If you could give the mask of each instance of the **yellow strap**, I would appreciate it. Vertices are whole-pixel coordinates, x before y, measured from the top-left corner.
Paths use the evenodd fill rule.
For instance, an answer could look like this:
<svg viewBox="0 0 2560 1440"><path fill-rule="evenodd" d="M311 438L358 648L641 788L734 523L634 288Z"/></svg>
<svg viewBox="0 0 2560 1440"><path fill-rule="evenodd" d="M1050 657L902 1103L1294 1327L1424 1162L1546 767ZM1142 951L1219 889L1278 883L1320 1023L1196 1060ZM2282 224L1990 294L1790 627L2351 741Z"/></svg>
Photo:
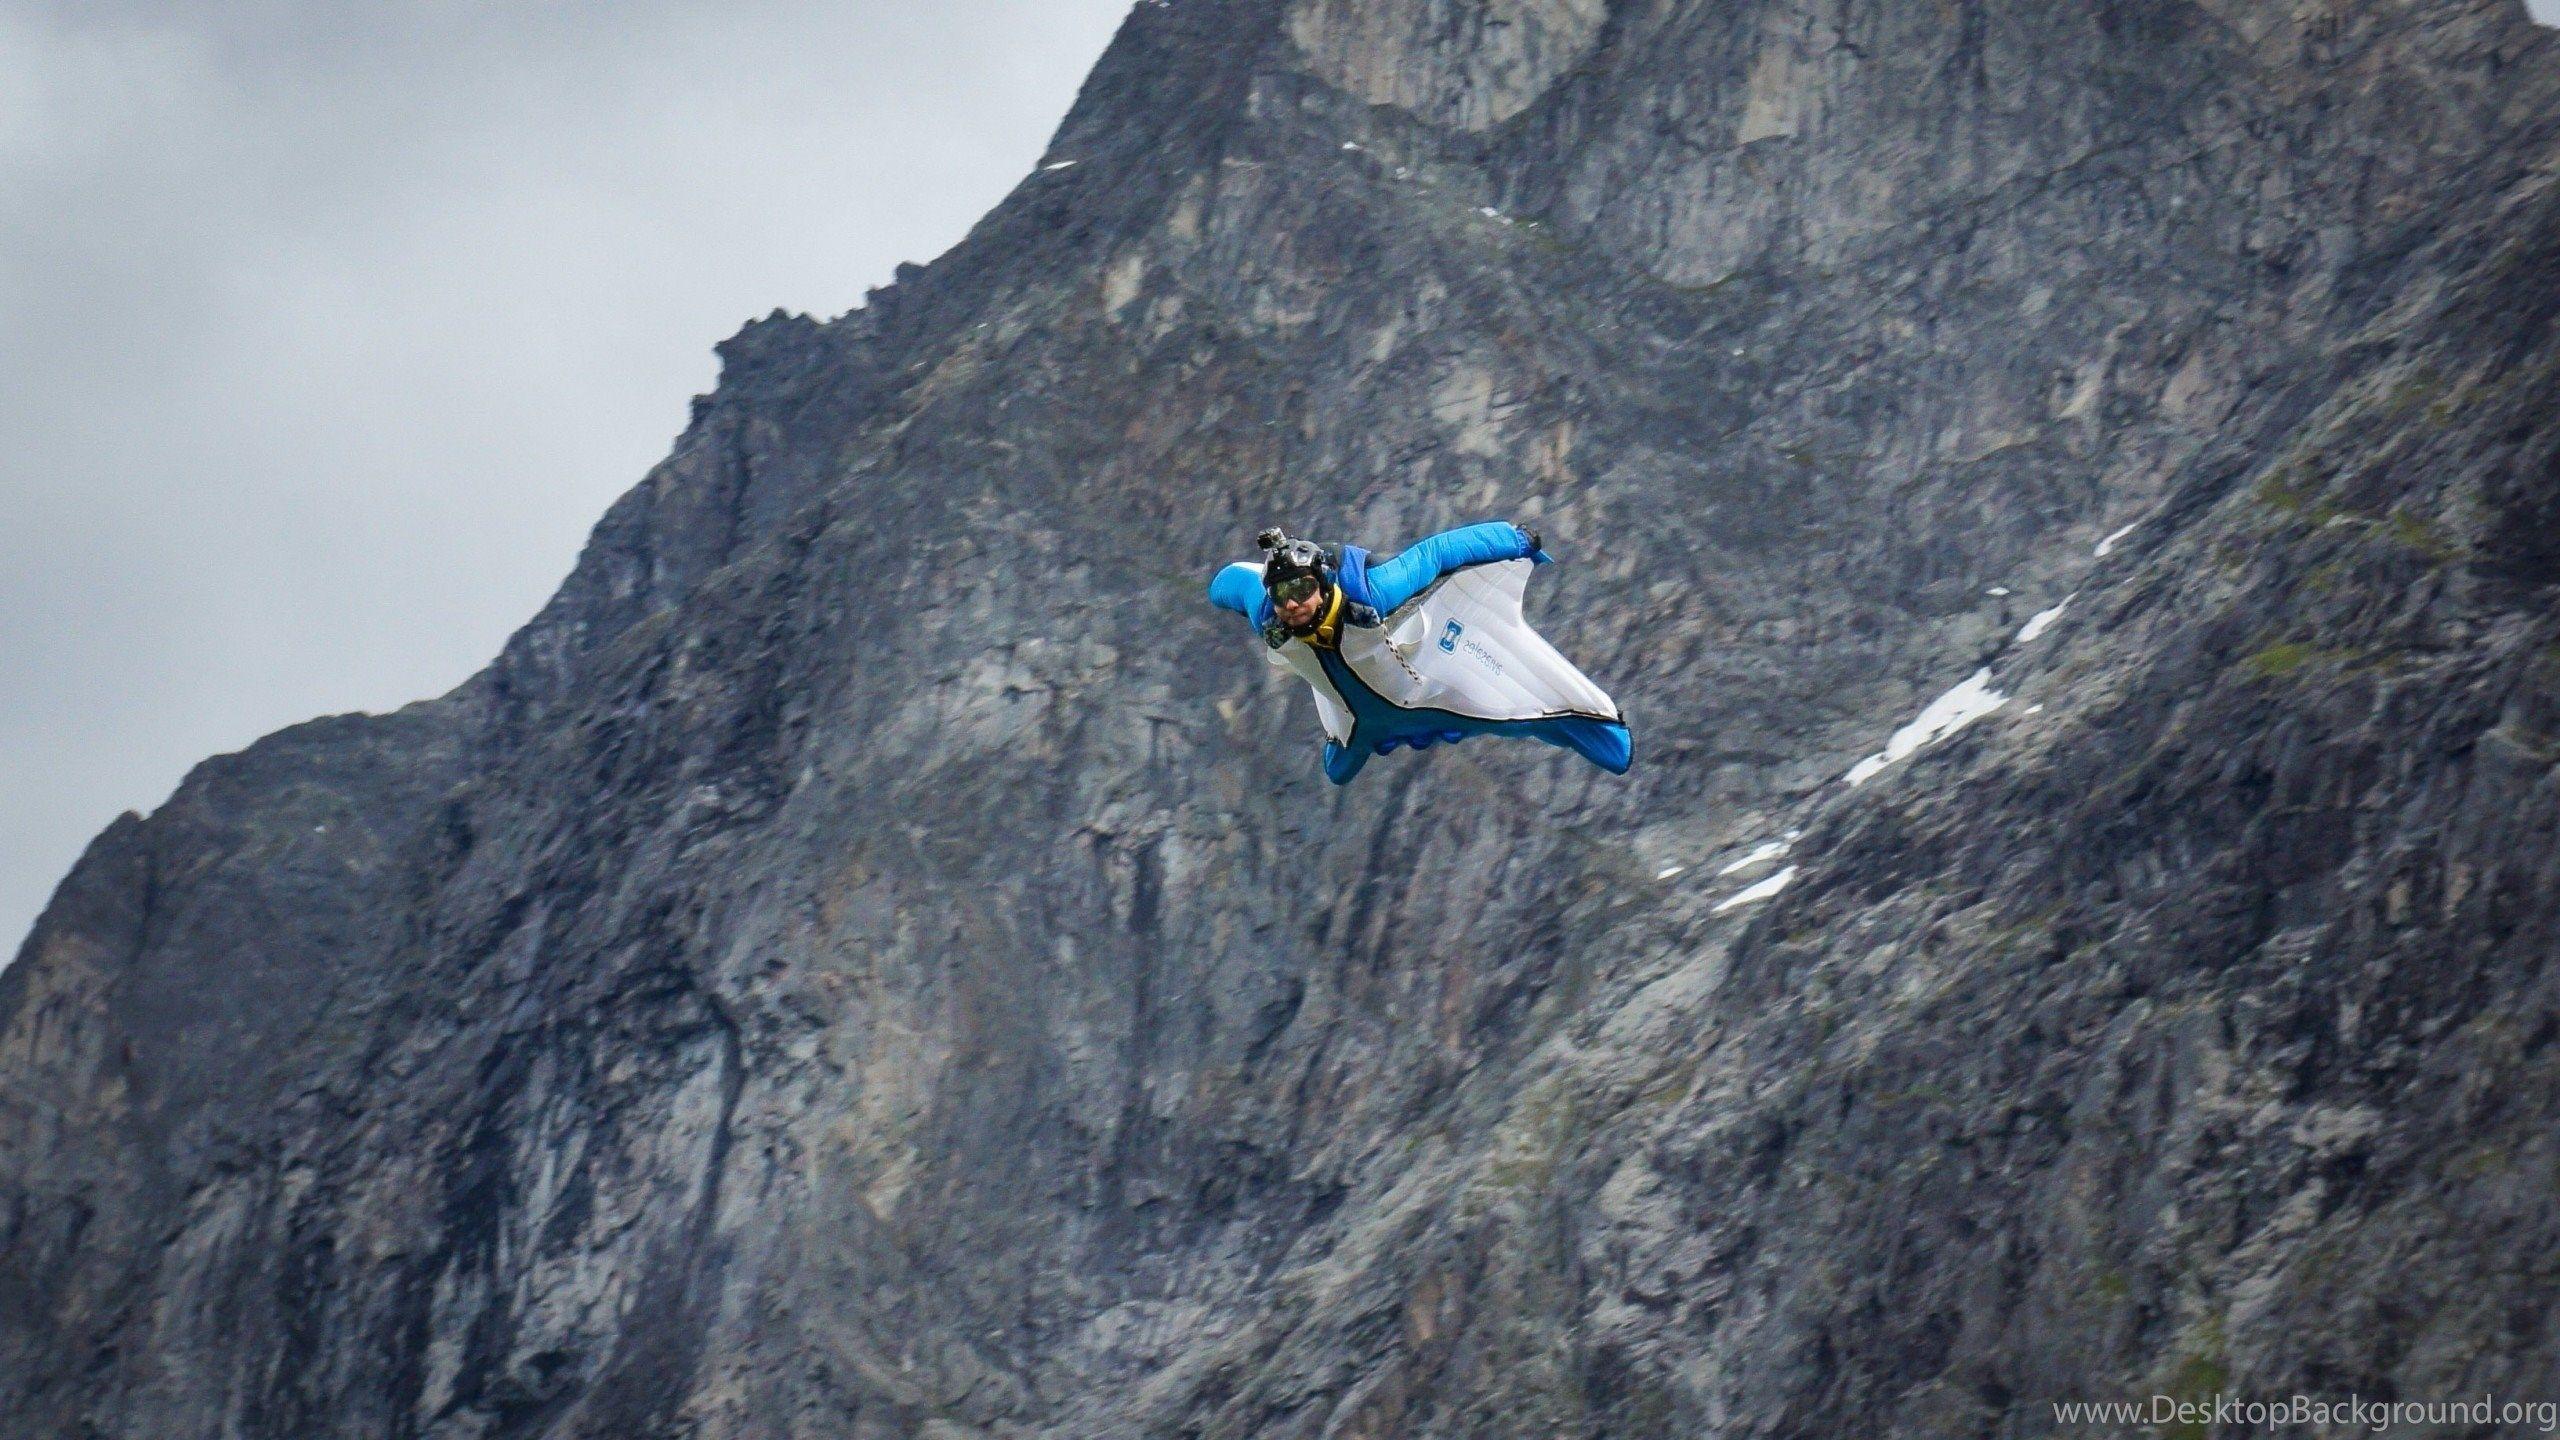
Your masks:
<svg viewBox="0 0 2560 1440"><path fill-rule="evenodd" d="M1312 635L1311 643L1331 647L1336 645L1338 634L1338 621L1345 600L1341 586L1337 583L1331 587L1331 600L1325 613Z"/></svg>

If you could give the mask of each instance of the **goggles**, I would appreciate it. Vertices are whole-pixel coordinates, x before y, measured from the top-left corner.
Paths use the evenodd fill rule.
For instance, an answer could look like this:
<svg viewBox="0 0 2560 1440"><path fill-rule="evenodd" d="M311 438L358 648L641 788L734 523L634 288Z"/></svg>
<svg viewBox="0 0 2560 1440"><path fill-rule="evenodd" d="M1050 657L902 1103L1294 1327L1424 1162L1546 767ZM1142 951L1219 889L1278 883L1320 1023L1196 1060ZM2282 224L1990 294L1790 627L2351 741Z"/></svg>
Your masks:
<svg viewBox="0 0 2560 1440"><path fill-rule="evenodd" d="M1300 574L1281 580L1270 588L1270 594L1276 604L1296 604L1315 597L1322 592L1322 582L1316 575Z"/></svg>

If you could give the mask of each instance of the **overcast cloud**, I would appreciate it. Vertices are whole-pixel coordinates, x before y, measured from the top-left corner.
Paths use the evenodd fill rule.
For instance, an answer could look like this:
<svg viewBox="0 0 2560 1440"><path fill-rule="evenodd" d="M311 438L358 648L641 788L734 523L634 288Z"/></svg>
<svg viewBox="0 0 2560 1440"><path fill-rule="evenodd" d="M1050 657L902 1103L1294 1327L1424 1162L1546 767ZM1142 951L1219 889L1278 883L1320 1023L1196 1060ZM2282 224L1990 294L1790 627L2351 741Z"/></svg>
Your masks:
<svg viewBox="0 0 2560 1440"><path fill-rule="evenodd" d="M1129 0L632 0L619 4L476 0L0 1L0 964L87 839L120 810L155 808L193 762L315 714L386 709L447 689L484 664L565 575L590 524L659 457L716 373L710 345L772 307L839 314L904 261L936 256L1030 170Z"/></svg>

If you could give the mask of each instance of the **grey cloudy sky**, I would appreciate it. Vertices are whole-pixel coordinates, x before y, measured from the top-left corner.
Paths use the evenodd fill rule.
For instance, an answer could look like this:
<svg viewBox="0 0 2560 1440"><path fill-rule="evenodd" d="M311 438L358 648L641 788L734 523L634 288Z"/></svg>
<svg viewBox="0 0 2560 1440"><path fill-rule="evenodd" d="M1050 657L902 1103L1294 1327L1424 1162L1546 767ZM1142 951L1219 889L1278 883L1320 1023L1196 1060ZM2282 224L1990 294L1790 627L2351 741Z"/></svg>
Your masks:
<svg viewBox="0 0 2560 1440"><path fill-rule="evenodd" d="M1130 0L387 0L0 0L0 965L88 837L124 808L153 809L194 761L319 713L386 709L449 688L484 663L564 576L593 520L657 459L715 373L711 344L775 306L827 315L852 307L899 262L938 255L1030 169Z"/></svg>

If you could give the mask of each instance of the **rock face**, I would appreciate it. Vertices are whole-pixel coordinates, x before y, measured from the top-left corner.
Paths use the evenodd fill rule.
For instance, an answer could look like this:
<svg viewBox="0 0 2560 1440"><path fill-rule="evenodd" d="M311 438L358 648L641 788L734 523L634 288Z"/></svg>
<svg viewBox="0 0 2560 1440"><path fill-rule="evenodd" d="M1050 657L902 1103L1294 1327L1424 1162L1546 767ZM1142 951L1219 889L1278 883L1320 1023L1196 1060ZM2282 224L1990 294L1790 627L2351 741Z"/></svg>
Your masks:
<svg viewBox="0 0 2560 1440"><path fill-rule="evenodd" d="M164 808L99 836L0 981L0 1432L13 1437L1337 1437L2048 1434L2054 1402L2175 1396L2560 1397L2560 1130L2560 48L2511 0L1963 0L1883 7L1828 0L1141 0L1036 172L959 247L833 323L778 315L742 330L674 454L609 512L559 595L469 684L391 715L322 719L203 765ZM1312 713L1201 588L1267 522L1380 547L1487 515L1539 525L1562 561L1532 588L1533 617L1628 708L1638 768L1618 781L1545 747L1480 742L1322 782ZM1935 698L1969 683L1972 723L1842 782Z"/></svg>

